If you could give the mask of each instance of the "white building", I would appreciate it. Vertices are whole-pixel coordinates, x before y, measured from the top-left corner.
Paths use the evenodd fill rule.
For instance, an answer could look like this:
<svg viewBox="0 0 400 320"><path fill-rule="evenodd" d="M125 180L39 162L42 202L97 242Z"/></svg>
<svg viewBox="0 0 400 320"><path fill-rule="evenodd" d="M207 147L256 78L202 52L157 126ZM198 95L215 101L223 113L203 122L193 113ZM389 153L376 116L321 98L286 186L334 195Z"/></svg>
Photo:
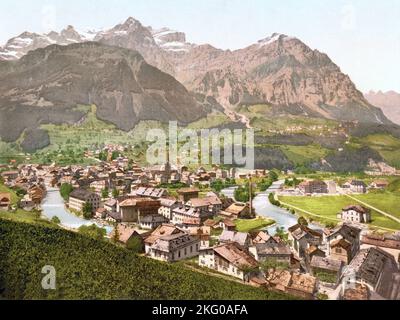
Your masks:
<svg viewBox="0 0 400 320"><path fill-rule="evenodd" d="M93 213L100 207L100 202L101 200L99 195L93 192L83 189L77 189L73 191L72 191L69 197L69 208L76 211L80 212L82 211L85 204L85 203L89 203L92 207Z"/></svg>
<svg viewBox="0 0 400 320"><path fill-rule="evenodd" d="M338 218L345 222L356 223L369 223L373 220L371 220L371 215L370 210L359 205L352 205L342 209L342 212L338 214Z"/></svg>

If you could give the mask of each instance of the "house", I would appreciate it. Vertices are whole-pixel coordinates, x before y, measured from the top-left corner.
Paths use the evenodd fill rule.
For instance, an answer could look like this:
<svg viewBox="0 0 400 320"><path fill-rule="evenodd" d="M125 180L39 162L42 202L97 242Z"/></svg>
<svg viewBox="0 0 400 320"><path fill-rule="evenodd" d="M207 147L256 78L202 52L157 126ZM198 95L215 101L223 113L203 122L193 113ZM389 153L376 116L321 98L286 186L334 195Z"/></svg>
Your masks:
<svg viewBox="0 0 400 320"><path fill-rule="evenodd" d="M342 209L342 212L338 214L338 218L345 222L354 223L371 223L372 219L371 218L371 214L370 210L360 205L351 205Z"/></svg>
<svg viewBox="0 0 400 320"><path fill-rule="evenodd" d="M19 172L15 170L11 171L3 171L1 174L1 176L4 180L4 182L11 182L16 179L19 175Z"/></svg>
<svg viewBox="0 0 400 320"><path fill-rule="evenodd" d="M164 224L158 227L145 238L145 253L149 253L151 247L155 242L158 239L164 236L172 235L177 234L184 234L184 232L177 228L173 225L169 224Z"/></svg>
<svg viewBox="0 0 400 320"><path fill-rule="evenodd" d="M107 215L107 210L104 208L99 208L96 210L95 217L98 219L105 219Z"/></svg>
<svg viewBox="0 0 400 320"><path fill-rule="evenodd" d="M94 190L93 191L101 195L102 191L108 189L110 185L108 180L104 179L105 180L97 180L90 183L90 188Z"/></svg>
<svg viewBox="0 0 400 320"><path fill-rule="evenodd" d="M117 210L117 200L115 199L110 199L108 200L104 203L104 207L107 211L112 212Z"/></svg>
<svg viewBox="0 0 400 320"><path fill-rule="evenodd" d="M42 202L46 194L46 190L43 186L39 185L34 185L29 188L28 188L27 192L31 199L35 204L37 206L39 206Z"/></svg>
<svg viewBox="0 0 400 320"><path fill-rule="evenodd" d="M144 238L150 233L143 231L139 230L133 227L123 224L118 224L111 233L110 235L111 239L115 239L116 235L115 236L115 232L118 232L118 241L128 246L130 242L134 239L138 239L140 243L142 243L144 249Z"/></svg>
<svg viewBox="0 0 400 320"><path fill-rule="evenodd" d="M266 278L267 282L267 286L271 289L279 292L283 292L289 294L305 299L310 300L314 299L314 296L317 290L317 283L316 278L307 274L302 274L289 271L285 270L277 270L268 273Z"/></svg>
<svg viewBox="0 0 400 320"><path fill-rule="evenodd" d="M328 192L328 186L324 181L318 180L310 180L308 181L304 181L300 183L298 187L300 191L304 194L327 194Z"/></svg>
<svg viewBox="0 0 400 320"><path fill-rule="evenodd" d="M120 223L122 221L121 216L122 215L118 212L112 211L114 212L108 212L107 210L106 217L106 221L113 223Z"/></svg>
<svg viewBox="0 0 400 320"><path fill-rule="evenodd" d="M100 206L100 202L101 200L99 195L93 192L83 189L76 189L70 193L69 200L69 208L79 212L82 212L85 203L89 203L92 207L93 214Z"/></svg>
<svg viewBox="0 0 400 320"><path fill-rule="evenodd" d="M234 231L235 231L236 227L235 223L231 220L229 219L225 219L221 221L220 221L219 225L223 230Z"/></svg>
<svg viewBox="0 0 400 320"><path fill-rule="evenodd" d="M380 298L395 300L400 298L399 289L400 279L398 266L393 256L390 254L378 248L361 249L351 262L345 269L342 279L342 284L344 288L349 287L349 285L361 284L368 286L372 296L375 294Z"/></svg>
<svg viewBox="0 0 400 320"><path fill-rule="evenodd" d="M348 190L352 193L366 193L367 189L367 187L365 183L363 181L359 180L353 180L346 182L344 185L343 183L342 189L347 190Z"/></svg>
<svg viewBox="0 0 400 320"><path fill-rule="evenodd" d="M368 286L361 284L357 283L354 287L348 288L343 291L340 296L340 300L357 301L365 301L370 300L371 294L369 289Z"/></svg>
<svg viewBox="0 0 400 320"><path fill-rule="evenodd" d="M172 211L180 205L175 199L164 198L160 198L159 200L161 205L158 211L158 213L168 219L169 221L172 220L173 216L172 215Z"/></svg>
<svg viewBox="0 0 400 320"><path fill-rule="evenodd" d="M306 256L306 251L310 246L314 246L318 247L322 242L323 237L321 233L301 224L298 224L293 226L288 229L289 233L288 240L292 243L292 247L298 257L303 258Z"/></svg>
<svg viewBox="0 0 400 320"><path fill-rule="evenodd" d="M202 249L199 256L199 266L209 268L217 271L240 279L244 281L248 281L254 273L258 273L258 263L244 248L237 243L233 242L229 243L225 243L212 248Z"/></svg>
<svg viewBox="0 0 400 320"><path fill-rule="evenodd" d="M224 243L234 242L237 243L243 247L249 247L251 244L251 239L249 234L240 232L224 230L220 236L219 238L219 242Z"/></svg>
<svg viewBox="0 0 400 320"><path fill-rule="evenodd" d="M157 214L151 214L143 217L139 217L139 222L140 228L147 230L152 230L163 224L168 222L166 218L164 216Z"/></svg>
<svg viewBox="0 0 400 320"><path fill-rule="evenodd" d="M211 227L203 226L201 227L193 227L189 229L189 234L196 237L200 240L200 249L204 248L208 248L210 245L211 231Z"/></svg>
<svg viewBox="0 0 400 320"><path fill-rule="evenodd" d="M321 281L330 283L335 284L340 280L340 278L344 264L342 261L314 255L311 260L310 269L311 269L311 273Z"/></svg>
<svg viewBox="0 0 400 320"><path fill-rule="evenodd" d="M213 215L218 214L222 207L222 203L221 201L218 197L214 197L210 196L212 197L198 198L192 198L185 204L190 207L208 212L209 212Z"/></svg>
<svg viewBox="0 0 400 320"><path fill-rule="evenodd" d="M181 205L172 210L172 222L177 225L183 226L190 227L200 226L202 221L206 219L208 215L208 213L200 210L200 209L191 208L183 205Z"/></svg>
<svg viewBox="0 0 400 320"><path fill-rule="evenodd" d="M250 212L250 208L249 204L238 203L234 203L224 210L221 210L219 214L224 217L226 217L232 220L248 216Z"/></svg>
<svg viewBox="0 0 400 320"><path fill-rule="evenodd" d="M170 262L180 261L180 260L193 258L199 255L200 245L200 240L195 237L185 233L179 233L175 234L169 235L159 237L149 248L147 254L151 257L155 259Z"/></svg>
<svg viewBox="0 0 400 320"><path fill-rule="evenodd" d="M388 187L389 183L387 180L376 180L372 182L369 187L373 189L386 189Z"/></svg>
<svg viewBox="0 0 400 320"><path fill-rule="evenodd" d="M198 198L200 190L196 188L182 188L177 191L179 201L186 203L190 200L194 198Z"/></svg>
<svg viewBox="0 0 400 320"><path fill-rule="evenodd" d="M377 247L390 254L394 256L395 260L400 263L400 233L392 234L385 234L383 235L375 233L371 233L365 234L361 237L361 249L367 249L373 247Z"/></svg>
<svg viewBox="0 0 400 320"><path fill-rule="evenodd" d="M210 227L211 228L216 229L220 228L220 222L218 220L210 219L206 219L208 220L204 221L203 225L206 226Z"/></svg>
<svg viewBox="0 0 400 320"><path fill-rule="evenodd" d="M343 224L331 231L331 233L326 237L327 245L327 255L333 259L342 260L345 264L349 264L350 262L360 249L360 236L361 230L355 227L348 224Z"/></svg>
<svg viewBox="0 0 400 320"><path fill-rule="evenodd" d="M289 247L282 243L257 243L249 248L249 252L254 256L257 261L265 261L272 260L281 263L285 263L289 266L290 264L292 253Z"/></svg>
<svg viewBox="0 0 400 320"><path fill-rule="evenodd" d="M36 207L36 205L34 201L31 198L29 194L27 194L20 200L19 205L22 209L29 211Z"/></svg>
<svg viewBox="0 0 400 320"><path fill-rule="evenodd" d="M141 219L147 215L153 214L157 214L160 207L160 201L149 198L130 198L125 199L122 196L121 201L118 201L117 206L117 210L121 215L122 222L132 222L130 223L138 222L140 215Z"/></svg>
<svg viewBox="0 0 400 320"><path fill-rule="evenodd" d="M264 243L275 244L280 243L280 241L276 238L270 235L269 235L267 231L257 231L250 233L250 234L252 241L253 244Z"/></svg>
<svg viewBox="0 0 400 320"><path fill-rule="evenodd" d="M326 256L325 252L318 247L313 245L311 245L306 251L306 256L308 260L308 261L312 261L312 259L315 255L316 256L324 258Z"/></svg>
<svg viewBox="0 0 400 320"><path fill-rule="evenodd" d="M3 210L8 211L10 209L11 205L11 194L9 193L0 193L0 210Z"/></svg>

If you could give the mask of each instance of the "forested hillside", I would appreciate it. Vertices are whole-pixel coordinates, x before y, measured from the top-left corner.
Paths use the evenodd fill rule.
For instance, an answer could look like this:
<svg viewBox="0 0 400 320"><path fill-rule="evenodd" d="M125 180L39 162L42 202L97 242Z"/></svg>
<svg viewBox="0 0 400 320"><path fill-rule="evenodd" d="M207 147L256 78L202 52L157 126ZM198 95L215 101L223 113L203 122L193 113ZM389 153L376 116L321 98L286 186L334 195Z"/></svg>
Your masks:
<svg viewBox="0 0 400 320"><path fill-rule="evenodd" d="M182 265L170 265L139 256L122 248L118 248L114 244L94 240L75 233L43 226L0 220L0 293L3 298L11 299L157 299L213 300L218 299L230 300L249 299L288 299L292 297L266 291L237 283L205 275L185 269ZM55 267L57 274L56 290L42 290L41 282L44 275L40 272L45 265L50 265Z"/></svg>

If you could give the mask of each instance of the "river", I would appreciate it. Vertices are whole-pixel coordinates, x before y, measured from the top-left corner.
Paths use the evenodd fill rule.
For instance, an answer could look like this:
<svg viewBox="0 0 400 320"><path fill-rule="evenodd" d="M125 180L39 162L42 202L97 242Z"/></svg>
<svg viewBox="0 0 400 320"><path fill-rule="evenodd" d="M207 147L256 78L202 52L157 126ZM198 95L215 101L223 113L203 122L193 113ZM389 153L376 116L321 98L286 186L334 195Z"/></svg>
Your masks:
<svg viewBox="0 0 400 320"><path fill-rule="evenodd" d="M109 226L103 226L94 220L86 220L75 215L71 213L65 208L64 201L60 194L58 189L54 188L47 188L47 194L41 206L42 208L43 214L46 218L50 219L56 216L61 220L61 225L67 228L73 229L77 229L83 225L90 225L95 224L101 227L105 228L108 234L112 231L113 228Z"/></svg>
<svg viewBox="0 0 400 320"><path fill-rule="evenodd" d="M265 192L257 194L253 201L253 207L258 215L266 217L271 218L276 221L276 224L267 229L270 234L274 235L277 227L282 227L286 230L293 225L297 224L298 218L297 216L292 214L283 208L277 207L271 204L268 198L269 194L276 191L283 185L283 181L277 181ZM233 199L235 187L231 187L233 188L228 188L221 191L224 195ZM318 226L310 225L310 227L314 228L318 228Z"/></svg>

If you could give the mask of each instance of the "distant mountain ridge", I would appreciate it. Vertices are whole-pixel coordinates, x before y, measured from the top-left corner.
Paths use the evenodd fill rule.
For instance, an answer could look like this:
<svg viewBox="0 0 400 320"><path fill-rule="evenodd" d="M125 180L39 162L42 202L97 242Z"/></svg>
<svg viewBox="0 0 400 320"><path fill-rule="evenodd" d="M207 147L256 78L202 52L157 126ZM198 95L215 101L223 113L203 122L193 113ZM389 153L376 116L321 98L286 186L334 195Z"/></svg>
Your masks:
<svg viewBox="0 0 400 320"><path fill-rule="evenodd" d="M372 104L382 109L386 117L395 123L400 125L400 94L394 91L390 91L386 92L379 91L377 92L371 91L363 96Z"/></svg>
<svg viewBox="0 0 400 320"><path fill-rule="evenodd" d="M0 60L15 60L25 55L28 51L54 44L65 45L93 40L108 45L121 47L138 51L148 63L173 76L191 91L214 97L226 110L232 110L236 106L246 104L264 104L273 106L278 113L287 113L341 120L357 120L363 122L386 124L390 123L381 110L370 104L357 89L348 76L342 73L339 67L334 64L326 54L311 49L298 39L276 33L248 47L234 51L217 49L208 44L200 45L188 43L184 33L166 28L155 30L151 27L146 27L132 17L108 30L85 33L79 33L71 25L59 33L54 32L44 35L26 33L10 40L0 51Z"/></svg>

